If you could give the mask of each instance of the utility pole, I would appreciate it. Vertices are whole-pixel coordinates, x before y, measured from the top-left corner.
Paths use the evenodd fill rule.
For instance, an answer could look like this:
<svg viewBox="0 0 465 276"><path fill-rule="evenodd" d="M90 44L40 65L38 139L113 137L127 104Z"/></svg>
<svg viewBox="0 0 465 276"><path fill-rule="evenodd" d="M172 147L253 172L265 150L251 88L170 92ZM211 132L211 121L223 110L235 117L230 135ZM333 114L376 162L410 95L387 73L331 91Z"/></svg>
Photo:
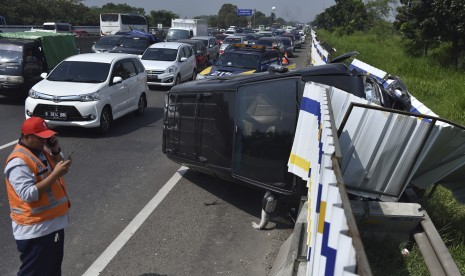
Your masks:
<svg viewBox="0 0 465 276"><path fill-rule="evenodd" d="M253 15L253 29L255 29L255 17L256 9L254 9L253 12L254 12Z"/></svg>

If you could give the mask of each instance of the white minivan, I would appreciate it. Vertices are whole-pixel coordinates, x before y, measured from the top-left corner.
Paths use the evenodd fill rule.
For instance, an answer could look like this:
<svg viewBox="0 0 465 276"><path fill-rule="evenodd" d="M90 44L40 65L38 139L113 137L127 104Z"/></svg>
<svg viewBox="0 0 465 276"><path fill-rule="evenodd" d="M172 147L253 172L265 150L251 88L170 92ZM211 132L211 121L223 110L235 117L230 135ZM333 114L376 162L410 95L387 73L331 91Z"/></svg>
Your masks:
<svg viewBox="0 0 465 276"><path fill-rule="evenodd" d="M145 69L138 57L130 54L112 53L86 53L72 56L66 59L54 68L48 76L44 72L42 76L46 78L33 86L25 103L25 112L26 118L34 116L43 118L49 125L62 126L75 126L87 128L94 128L102 134L108 131L114 120L132 112L138 115L142 115L147 107L147 95L149 91Z"/></svg>
<svg viewBox="0 0 465 276"><path fill-rule="evenodd" d="M196 79L197 72L195 55L191 45L183 43L173 42L159 42L151 45L144 53L141 58L141 61L145 68L147 73L148 85L165 86L172 87L182 82Z"/></svg>

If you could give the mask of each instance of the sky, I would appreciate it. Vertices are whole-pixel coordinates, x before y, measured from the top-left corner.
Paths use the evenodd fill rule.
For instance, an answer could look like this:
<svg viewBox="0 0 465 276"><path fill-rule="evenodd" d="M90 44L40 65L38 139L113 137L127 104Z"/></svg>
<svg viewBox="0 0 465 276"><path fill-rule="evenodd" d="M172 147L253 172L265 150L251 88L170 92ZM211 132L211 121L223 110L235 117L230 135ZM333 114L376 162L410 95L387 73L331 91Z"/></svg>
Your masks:
<svg viewBox="0 0 465 276"><path fill-rule="evenodd" d="M171 11L176 14L181 18L191 18L195 16L206 15L216 15L222 6L227 3L235 5L240 9L256 9L269 17L275 6L274 11L277 17L281 17L286 21L296 21L302 23L307 23L313 21L316 15L322 12L327 8L334 4L334 0L220 0L133 0L129 1L125 0L114 0L110 1L104 0L84 0L81 2L90 7L95 6L100 7L106 3L122 4L126 3L130 6L145 9L145 13L148 14L153 10L164 10Z"/></svg>

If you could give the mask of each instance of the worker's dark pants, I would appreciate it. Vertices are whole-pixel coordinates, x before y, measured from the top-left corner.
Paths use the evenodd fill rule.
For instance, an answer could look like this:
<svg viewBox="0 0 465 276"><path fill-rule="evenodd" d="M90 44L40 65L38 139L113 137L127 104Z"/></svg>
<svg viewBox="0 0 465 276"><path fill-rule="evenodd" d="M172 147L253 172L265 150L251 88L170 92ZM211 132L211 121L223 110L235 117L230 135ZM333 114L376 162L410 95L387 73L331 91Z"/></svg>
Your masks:
<svg viewBox="0 0 465 276"><path fill-rule="evenodd" d="M20 257L22 264L18 273L17 276L34 275L38 275L57 276L61 275L61 267L63 259L64 245L64 231L63 229L42 237L26 240L16 240L17 248L20 253Z"/></svg>

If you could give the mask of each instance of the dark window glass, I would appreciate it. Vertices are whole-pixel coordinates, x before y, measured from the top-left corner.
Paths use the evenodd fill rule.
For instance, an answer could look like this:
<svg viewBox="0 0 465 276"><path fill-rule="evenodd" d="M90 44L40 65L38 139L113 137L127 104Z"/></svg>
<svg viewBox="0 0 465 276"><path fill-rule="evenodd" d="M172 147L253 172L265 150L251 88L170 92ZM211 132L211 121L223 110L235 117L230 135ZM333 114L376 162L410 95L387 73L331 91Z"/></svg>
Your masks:
<svg viewBox="0 0 465 276"><path fill-rule="evenodd" d="M138 74L139 74L145 71L145 69L142 63L137 59L133 59L134 64L136 68Z"/></svg>
<svg viewBox="0 0 465 276"><path fill-rule="evenodd" d="M53 81L83 82L90 83L98 83L103 82L107 79L110 67L110 64L106 63L90 62L68 61L64 61L55 68L47 78L48 80Z"/></svg>
<svg viewBox="0 0 465 276"><path fill-rule="evenodd" d="M141 59L145 60L149 60L170 61L175 61L177 57L177 52L179 52L175 49L154 48L148 48L143 55Z"/></svg>
<svg viewBox="0 0 465 276"><path fill-rule="evenodd" d="M235 120L238 130L235 135L233 170L234 174L260 182L284 187L291 183L292 175L287 172L287 165L292 146L297 119L298 109L297 99L298 91L298 79L286 79L242 86L238 90L236 96L236 103Z"/></svg>
<svg viewBox="0 0 465 276"><path fill-rule="evenodd" d="M101 21L106 22L117 22L118 20L118 14L101 14Z"/></svg>

